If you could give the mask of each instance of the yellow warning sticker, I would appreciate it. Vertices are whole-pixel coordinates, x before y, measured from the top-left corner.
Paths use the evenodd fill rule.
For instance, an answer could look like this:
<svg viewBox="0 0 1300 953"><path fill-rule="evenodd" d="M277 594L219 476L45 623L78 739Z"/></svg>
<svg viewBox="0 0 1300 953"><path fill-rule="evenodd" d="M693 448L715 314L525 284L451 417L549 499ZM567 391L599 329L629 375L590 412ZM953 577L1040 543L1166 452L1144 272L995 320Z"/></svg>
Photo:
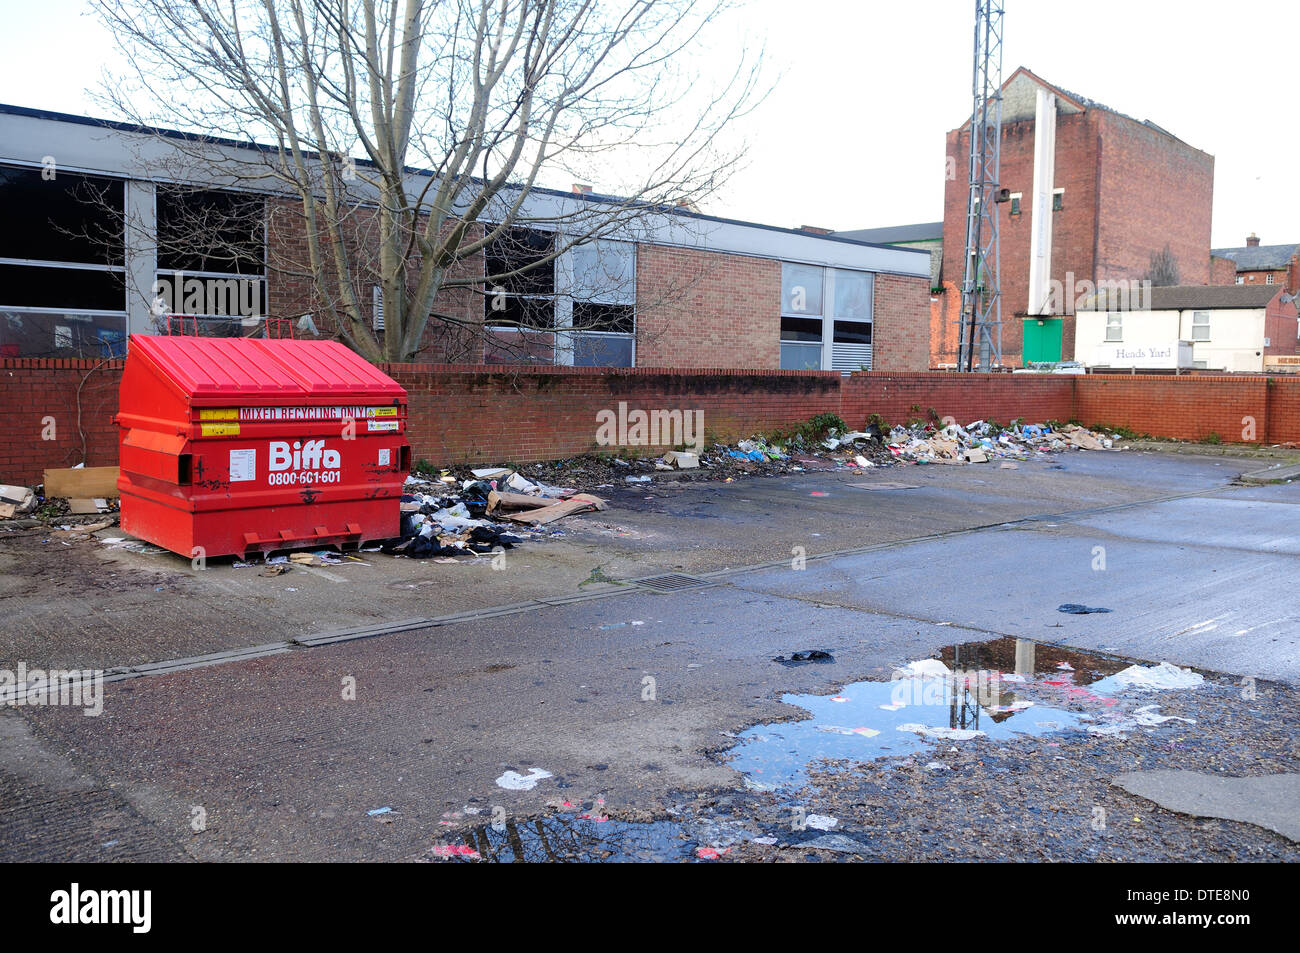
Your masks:
<svg viewBox="0 0 1300 953"><path fill-rule="evenodd" d="M216 436L238 436L240 433L240 423L203 423L201 426L201 435L205 437Z"/></svg>
<svg viewBox="0 0 1300 953"><path fill-rule="evenodd" d="M375 407L370 409L372 416L379 417L393 417L397 416L397 407Z"/></svg>
<svg viewBox="0 0 1300 953"><path fill-rule="evenodd" d="M199 414L199 420L237 420L239 416L239 408L222 408L220 409L200 409Z"/></svg>

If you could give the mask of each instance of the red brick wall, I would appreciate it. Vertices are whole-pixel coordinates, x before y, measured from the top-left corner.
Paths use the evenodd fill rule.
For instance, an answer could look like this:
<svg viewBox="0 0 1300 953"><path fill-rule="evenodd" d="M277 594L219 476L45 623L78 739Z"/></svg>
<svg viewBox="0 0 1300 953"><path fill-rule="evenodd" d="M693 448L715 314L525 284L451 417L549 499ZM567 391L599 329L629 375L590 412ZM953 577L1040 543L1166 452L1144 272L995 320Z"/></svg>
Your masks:
<svg viewBox="0 0 1300 953"><path fill-rule="evenodd" d="M939 418L952 415L962 426L978 419L993 420L1005 424L1016 418L1025 418L1026 422L1065 421L1072 417L1073 378L1066 375L957 374L948 372L893 374L874 371L854 374L842 383L841 416L851 428L863 427L869 415L879 413L891 425L915 419L929 419L932 410Z"/></svg>
<svg viewBox="0 0 1300 953"><path fill-rule="evenodd" d="M41 481L44 468L67 468L83 462L88 466L111 466L117 462L117 429L110 420L117 409L117 393L124 362L110 362L0 358L0 397L6 410L6 435L0 442L0 483L33 485Z"/></svg>
<svg viewBox="0 0 1300 953"><path fill-rule="evenodd" d="M1265 337L1269 339L1269 344L1263 352L1267 355L1293 355L1300 354L1300 342L1297 338L1300 331L1297 320L1297 309L1294 302L1282 303L1280 292L1269 303L1265 310Z"/></svg>
<svg viewBox="0 0 1300 953"><path fill-rule="evenodd" d="M1042 421L1072 419L1124 427L1158 436L1199 439L1213 432L1228 442L1243 441L1243 417L1254 417L1257 442L1300 441L1300 377L1220 376L1001 375L867 372L844 378L833 372L745 371L715 368L696 371L642 368L604 372L596 369L450 365L394 365L384 368L409 390L410 434L415 456L437 464L521 462L562 458L596 449L597 412L626 403L629 410L701 410L707 440L727 440L788 427L823 412L839 413L851 427L860 428L874 412L893 424L934 414L967 423L977 419ZM116 463L117 433L110 420L116 409L122 362L61 361L6 358L0 361L0 398L7 409L10 435L0 448L0 483L37 484L45 468ZM54 421L53 439L41 439L47 417Z"/></svg>
<svg viewBox="0 0 1300 953"><path fill-rule="evenodd" d="M1088 375L1076 377L1075 415L1087 425L1098 423L1127 427L1140 433L1193 440L1216 434L1226 442L1242 442L1243 417L1254 417L1258 441L1292 439L1265 433L1267 378L1256 376L1249 377ZM1275 421L1271 430L1294 432L1300 423L1299 419Z"/></svg>
<svg viewBox="0 0 1300 953"><path fill-rule="evenodd" d="M1236 262L1231 259L1212 256L1210 262L1211 275L1210 284L1215 285L1231 285L1236 283Z"/></svg>
<svg viewBox="0 0 1300 953"><path fill-rule="evenodd" d="M781 265L780 261L653 245L637 246L637 326L636 359L637 367L724 368L779 368Z"/></svg>
<svg viewBox="0 0 1300 953"><path fill-rule="evenodd" d="M520 462L562 458L596 450L597 413L605 409L617 413L621 401L629 410L701 410L707 441L733 441L755 433L785 428L823 412L838 411L840 376L835 372L741 371L714 368L691 372L651 368L602 370L587 368L531 368L499 365L476 368L423 365L391 365L383 368L408 390L413 458L442 463L481 463Z"/></svg>
<svg viewBox="0 0 1300 953"><path fill-rule="evenodd" d="M873 308L874 317L872 365L876 371L924 371L929 369L931 325L929 279L894 275L880 274L875 279Z"/></svg>
<svg viewBox="0 0 1300 953"><path fill-rule="evenodd" d="M1214 157L1117 114L1101 112L1101 136L1099 218L1097 246L1097 280L1140 279L1149 271L1150 257L1168 244L1179 265L1180 284L1201 285L1210 283L1209 257Z"/></svg>

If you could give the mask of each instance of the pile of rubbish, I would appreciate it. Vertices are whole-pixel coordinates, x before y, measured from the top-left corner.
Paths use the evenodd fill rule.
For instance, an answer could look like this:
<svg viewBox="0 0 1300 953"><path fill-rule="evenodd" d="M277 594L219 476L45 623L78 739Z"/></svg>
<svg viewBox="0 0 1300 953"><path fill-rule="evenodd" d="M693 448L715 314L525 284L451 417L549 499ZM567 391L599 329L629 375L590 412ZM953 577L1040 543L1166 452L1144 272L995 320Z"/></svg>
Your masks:
<svg viewBox="0 0 1300 953"><path fill-rule="evenodd" d="M406 477L407 492L401 498L400 538L385 543L382 552L411 558L450 557L461 555L486 555L513 548L523 538L513 533L524 528L536 530L570 514L607 509L604 499L572 489L533 481L508 468L486 468L471 470L471 478L461 480L445 469L437 478L413 475Z"/></svg>
<svg viewBox="0 0 1300 953"><path fill-rule="evenodd" d="M1008 428L995 427L984 421L976 421L964 427L952 424L940 428L932 424L911 428L899 426L892 429L887 439L888 451L899 460L917 463L957 465L988 462L994 459L1026 461L1040 458L1048 454L1077 449L1086 451L1113 450L1120 437L1092 431L1072 424L1057 428L1044 424L1023 425L1016 423Z"/></svg>
<svg viewBox="0 0 1300 953"><path fill-rule="evenodd" d="M745 476L771 476L821 470L867 468L895 463L879 431L869 430L832 436L821 442L806 443L796 438L780 443L757 436L730 444L717 443L694 450L671 450L655 456L590 454L555 461L505 468L472 470L465 467L452 467L438 476L422 476L423 485L440 482L453 486L481 480L486 473L512 474L540 485L552 483L579 490L597 490L648 484L660 479L676 481L733 481Z"/></svg>

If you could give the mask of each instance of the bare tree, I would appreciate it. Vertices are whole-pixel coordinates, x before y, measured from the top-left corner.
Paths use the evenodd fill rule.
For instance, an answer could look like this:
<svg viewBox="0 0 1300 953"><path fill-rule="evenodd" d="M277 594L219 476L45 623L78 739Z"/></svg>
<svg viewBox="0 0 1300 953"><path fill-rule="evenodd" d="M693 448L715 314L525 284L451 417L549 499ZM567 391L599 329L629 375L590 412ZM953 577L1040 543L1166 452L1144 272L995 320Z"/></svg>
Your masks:
<svg viewBox="0 0 1300 953"><path fill-rule="evenodd" d="M1148 273L1146 277L1152 285L1157 287L1178 285L1180 280L1179 264L1168 243L1161 251L1154 253L1150 256Z"/></svg>
<svg viewBox="0 0 1300 953"><path fill-rule="evenodd" d="M93 0L133 66L134 75L106 80L104 99L114 110L142 126L176 128L199 134L186 140L158 133L157 146L140 153L162 178L267 194L267 230L305 235L301 249L271 241L273 271L308 284L321 323L371 360L410 361L421 351L431 318L450 333L483 334L481 295L523 281L575 246L605 238L634 239L639 225L704 200L720 186L740 156L719 148L718 132L757 103L758 60L743 54L712 86L682 66L716 26L725 0ZM495 273L483 260L522 227L554 236L543 253ZM617 170L627 177L606 196L537 199L544 177L588 181L596 171L611 179ZM384 331L375 331L369 288L381 287ZM218 139L258 143L258 148L227 149Z"/></svg>

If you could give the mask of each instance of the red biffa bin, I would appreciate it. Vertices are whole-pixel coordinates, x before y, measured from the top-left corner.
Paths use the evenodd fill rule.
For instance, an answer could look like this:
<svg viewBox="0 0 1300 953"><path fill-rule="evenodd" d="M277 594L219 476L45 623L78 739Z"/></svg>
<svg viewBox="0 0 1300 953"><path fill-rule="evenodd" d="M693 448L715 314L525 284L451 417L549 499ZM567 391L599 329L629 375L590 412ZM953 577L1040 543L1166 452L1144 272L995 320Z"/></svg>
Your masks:
<svg viewBox="0 0 1300 953"><path fill-rule="evenodd" d="M119 399L121 527L125 532L185 556L247 555L308 546L355 547L366 541L398 536L401 492L410 466L410 448L406 438L407 393L399 384L337 342L132 335Z"/></svg>

